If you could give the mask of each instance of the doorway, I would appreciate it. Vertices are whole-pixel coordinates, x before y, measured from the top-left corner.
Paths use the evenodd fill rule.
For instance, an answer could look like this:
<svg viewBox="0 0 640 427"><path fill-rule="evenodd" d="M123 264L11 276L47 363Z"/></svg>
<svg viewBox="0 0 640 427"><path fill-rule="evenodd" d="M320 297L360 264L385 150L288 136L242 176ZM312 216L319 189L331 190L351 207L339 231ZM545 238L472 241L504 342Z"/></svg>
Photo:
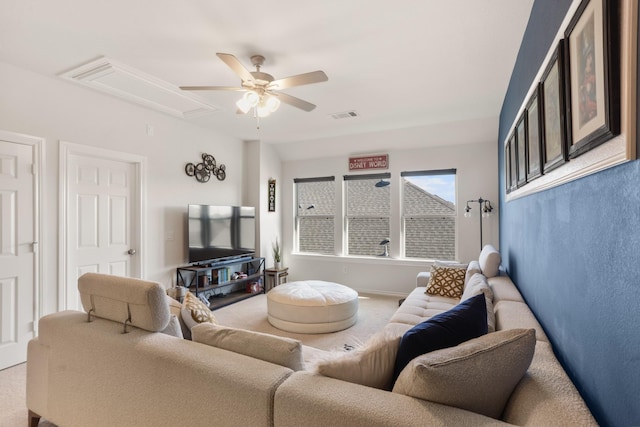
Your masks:
<svg viewBox="0 0 640 427"><path fill-rule="evenodd" d="M37 321L40 315L40 298L42 290L40 279L41 261L39 246L41 242L40 229L40 185L42 152L44 140L39 138L0 130L0 370L26 361L27 343L35 336Z"/></svg>
<svg viewBox="0 0 640 427"><path fill-rule="evenodd" d="M60 142L61 207L60 234L61 253L60 268L61 282L60 308L82 311L76 280L85 272L92 272L139 278L143 277L144 235L143 220L143 196L145 159L140 156L65 142Z"/></svg>

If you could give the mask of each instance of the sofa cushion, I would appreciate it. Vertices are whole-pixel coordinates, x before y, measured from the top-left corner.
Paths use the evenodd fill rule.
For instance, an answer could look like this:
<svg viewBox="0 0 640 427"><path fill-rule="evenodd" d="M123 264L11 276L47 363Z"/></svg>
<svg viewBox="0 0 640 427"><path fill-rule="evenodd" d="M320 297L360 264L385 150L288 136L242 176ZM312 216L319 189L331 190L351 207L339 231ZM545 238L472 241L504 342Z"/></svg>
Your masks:
<svg viewBox="0 0 640 427"><path fill-rule="evenodd" d="M137 279L97 273L85 273L78 280L78 289L84 310L94 316L122 323L129 319L128 324L152 332L159 332L166 328L170 320L170 311L167 303L165 290L159 283Z"/></svg>
<svg viewBox="0 0 640 427"><path fill-rule="evenodd" d="M499 419L512 392L525 373L531 362L535 347L535 331L531 329L514 329L488 334L465 342L457 346L432 352L418 357L409 363L401 373L393 388L393 392L409 395L418 398L464 409Z"/></svg>
<svg viewBox="0 0 640 427"><path fill-rule="evenodd" d="M549 341L542 327L529 307L524 302L508 301L498 301L495 305L496 327L498 330L524 328L532 328L536 330L536 340L547 342Z"/></svg>
<svg viewBox="0 0 640 427"><path fill-rule="evenodd" d="M480 273L476 273L472 277L468 279L461 297L461 301L464 301L472 297L482 293L485 297L487 313L487 318L488 332L494 332L496 329L496 325L493 301L493 292L487 281L486 277Z"/></svg>
<svg viewBox="0 0 640 427"><path fill-rule="evenodd" d="M432 265L430 272L430 278L426 288L426 293L430 294L455 298L460 298L464 287L465 277L467 268L466 265L458 267L452 266L444 266Z"/></svg>
<svg viewBox="0 0 640 427"><path fill-rule="evenodd" d="M503 273L492 278L486 278L493 292L494 298L494 304L502 300L522 302L524 303L524 299L508 275Z"/></svg>
<svg viewBox="0 0 640 427"><path fill-rule="evenodd" d="M464 301L445 312L437 315L413 327L402 336L395 363L393 379L394 383L400 373L411 360L420 355L440 349L454 346L487 333L486 306L484 295L481 294Z"/></svg>
<svg viewBox="0 0 640 427"><path fill-rule="evenodd" d="M409 294L401 305L392 316L388 323L399 323L408 325L412 327L436 315L444 312L450 309L459 303L460 299L432 295L425 293L426 288L416 288Z"/></svg>
<svg viewBox="0 0 640 427"><path fill-rule="evenodd" d="M501 257L499 253L492 245L488 244L483 247L480 254L478 261L483 274L488 278L489 278L499 275L499 269L501 262Z"/></svg>
<svg viewBox="0 0 640 427"><path fill-rule="evenodd" d="M385 390L391 390L393 372L401 335L395 334L386 329L374 335L360 348L347 352L334 355L330 358L318 362L315 369L319 374L349 382Z"/></svg>
<svg viewBox="0 0 640 427"><path fill-rule="evenodd" d="M598 426L581 396L560 363L555 356L552 348L549 343L537 340L533 359L526 373L513 391L503 412L501 419L505 422L520 426L594 426Z"/></svg>
<svg viewBox="0 0 640 427"><path fill-rule="evenodd" d="M190 330L195 326L201 323L210 323L214 324L217 323L216 318L206 304L205 304L190 292L187 292L182 303L181 316L186 325Z"/></svg>
<svg viewBox="0 0 640 427"><path fill-rule="evenodd" d="M269 334L234 328L208 323L201 323L191 329L193 341L241 354L286 367L295 371L304 370L304 365L301 341L290 338L281 337Z"/></svg>

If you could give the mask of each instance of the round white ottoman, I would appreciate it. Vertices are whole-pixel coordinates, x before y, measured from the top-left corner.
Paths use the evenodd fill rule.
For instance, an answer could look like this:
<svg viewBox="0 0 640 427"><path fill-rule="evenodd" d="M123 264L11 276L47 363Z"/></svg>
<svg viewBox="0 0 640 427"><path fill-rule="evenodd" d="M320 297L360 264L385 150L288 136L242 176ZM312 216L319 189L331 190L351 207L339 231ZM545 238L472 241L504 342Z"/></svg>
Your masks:
<svg viewBox="0 0 640 427"><path fill-rule="evenodd" d="M356 323L358 308L358 293L352 289L343 285L335 283L315 280L297 281L277 286L267 293L268 321L276 328L290 332L310 334L336 332L347 328Z"/></svg>

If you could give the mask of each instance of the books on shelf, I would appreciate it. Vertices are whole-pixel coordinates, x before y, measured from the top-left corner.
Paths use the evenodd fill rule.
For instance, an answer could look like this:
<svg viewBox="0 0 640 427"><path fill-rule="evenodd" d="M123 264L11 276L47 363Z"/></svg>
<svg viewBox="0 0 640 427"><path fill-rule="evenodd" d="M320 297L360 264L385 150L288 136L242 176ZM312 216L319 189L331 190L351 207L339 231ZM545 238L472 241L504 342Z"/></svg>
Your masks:
<svg viewBox="0 0 640 427"><path fill-rule="evenodd" d="M229 281L231 275L230 268L226 267L224 267L217 270L218 274L218 283L220 284L225 283Z"/></svg>

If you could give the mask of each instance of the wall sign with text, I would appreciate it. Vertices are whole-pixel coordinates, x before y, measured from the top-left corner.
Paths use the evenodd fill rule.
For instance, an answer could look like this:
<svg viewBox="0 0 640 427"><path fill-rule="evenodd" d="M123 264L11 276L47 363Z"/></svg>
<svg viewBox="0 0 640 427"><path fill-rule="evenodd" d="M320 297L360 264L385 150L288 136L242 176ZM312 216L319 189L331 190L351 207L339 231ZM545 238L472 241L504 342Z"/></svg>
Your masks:
<svg viewBox="0 0 640 427"><path fill-rule="evenodd" d="M358 157L349 157L349 171L359 170L380 169L388 169L388 153L383 155L364 156Z"/></svg>
<svg viewBox="0 0 640 427"><path fill-rule="evenodd" d="M268 183L268 211L271 212L275 212L276 196L276 181L275 179L271 179Z"/></svg>

